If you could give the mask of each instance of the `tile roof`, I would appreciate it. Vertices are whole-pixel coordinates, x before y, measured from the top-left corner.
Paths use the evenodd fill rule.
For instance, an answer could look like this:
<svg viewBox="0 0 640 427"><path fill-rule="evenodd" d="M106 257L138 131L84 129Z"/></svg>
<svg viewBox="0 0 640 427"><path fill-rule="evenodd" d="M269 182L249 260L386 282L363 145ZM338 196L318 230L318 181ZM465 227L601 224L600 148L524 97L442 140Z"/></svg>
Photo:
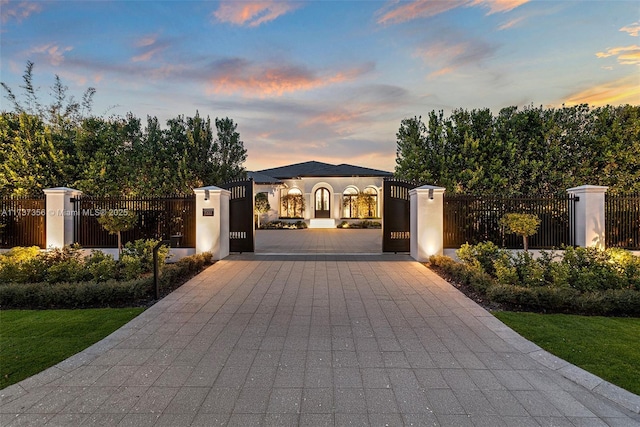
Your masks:
<svg viewBox="0 0 640 427"><path fill-rule="evenodd" d="M281 180L265 174L257 172L253 172L249 171L247 174L248 178L253 180L255 184L281 184L282 182Z"/></svg>
<svg viewBox="0 0 640 427"><path fill-rule="evenodd" d="M314 161L305 162L257 171L257 173L281 179L287 179L301 177L334 177L357 176L380 176L384 177L394 175L390 172L346 164L335 165Z"/></svg>

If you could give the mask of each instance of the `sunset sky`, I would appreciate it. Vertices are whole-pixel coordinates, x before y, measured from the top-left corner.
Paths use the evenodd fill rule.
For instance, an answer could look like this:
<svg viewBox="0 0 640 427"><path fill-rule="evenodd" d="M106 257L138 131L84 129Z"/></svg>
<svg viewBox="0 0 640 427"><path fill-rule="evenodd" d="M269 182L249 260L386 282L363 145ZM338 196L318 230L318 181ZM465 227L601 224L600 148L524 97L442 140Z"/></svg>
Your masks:
<svg viewBox="0 0 640 427"><path fill-rule="evenodd" d="M403 118L425 115L434 110L490 108L497 113L502 107L530 105L556 107L584 103L595 105L640 104L640 3L636 1L421 0L415 1L139 1L1 1L1 79L18 93L27 60L34 61L35 83L46 100L56 73L78 98L88 86L96 87L93 114L125 116L129 111L141 118L156 116L162 121L179 115L233 118L249 155L245 167L255 170L310 160L352 164L392 171L395 165L396 133ZM2 110L11 109L9 102L2 98Z"/></svg>

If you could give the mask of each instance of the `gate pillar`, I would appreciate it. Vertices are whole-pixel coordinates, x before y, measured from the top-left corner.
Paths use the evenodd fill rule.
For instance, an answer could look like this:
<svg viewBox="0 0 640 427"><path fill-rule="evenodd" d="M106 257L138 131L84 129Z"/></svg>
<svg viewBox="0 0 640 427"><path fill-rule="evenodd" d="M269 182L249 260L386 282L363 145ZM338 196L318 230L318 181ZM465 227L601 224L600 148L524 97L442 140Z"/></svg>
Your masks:
<svg viewBox="0 0 640 427"><path fill-rule="evenodd" d="M229 255L229 204L230 192L215 186L200 187L193 190L196 196L196 242L195 247L196 253L211 252L214 260L220 260Z"/></svg>
<svg viewBox="0 0 640 427"><path fill-rule="evenodd" d="M445 188L430 185L426 185L410 190L410 253L411 257L420 262L426 262L433 255L442 255L444 247L444 238L443 201Z"/></svg>
<svg viewBox="0 0 640 427"><path fill-rule="evenodd" d="M72 199L81 195L81 191L75 189L64 187L43 189L46 199L46 248L60 248L74 243L74 219L79 213L74 210L75 206Z"/></svg>
<svg viewBox="0 0 640 427"><path fill-rule="evenodd" d="M572 212L572 219L574 226L575 234L575 238L574 242L576 246L585 247L597 246L601 249L606 248L605 235L605 195L609 187L603 186L584 185L572 188L566 190L570 195L577 196L578 200L574 205Z"/></svg>

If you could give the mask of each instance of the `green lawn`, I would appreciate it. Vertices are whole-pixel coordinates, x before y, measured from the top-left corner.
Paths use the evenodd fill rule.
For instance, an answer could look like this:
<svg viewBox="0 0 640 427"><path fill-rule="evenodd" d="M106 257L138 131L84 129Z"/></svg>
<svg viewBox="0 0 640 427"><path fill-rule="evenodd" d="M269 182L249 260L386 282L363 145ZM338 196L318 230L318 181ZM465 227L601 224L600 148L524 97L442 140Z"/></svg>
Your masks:
<svg viewBox="0 0 640 427"><path fill-rule="evenodd" d="M81 351L108 335L141 313L144 308L126 308L122 309L35 310L0 310L0 389L20 381L41 371Z"/></svg>
<svg viewBox="0 0 640 427"><path fill-rule="evenodd" d="M640 318L621 318L552 314L519 313L513 312L496 312L495 316L523 336L553 354L606 380L636 394L640 394Z"/></svg>

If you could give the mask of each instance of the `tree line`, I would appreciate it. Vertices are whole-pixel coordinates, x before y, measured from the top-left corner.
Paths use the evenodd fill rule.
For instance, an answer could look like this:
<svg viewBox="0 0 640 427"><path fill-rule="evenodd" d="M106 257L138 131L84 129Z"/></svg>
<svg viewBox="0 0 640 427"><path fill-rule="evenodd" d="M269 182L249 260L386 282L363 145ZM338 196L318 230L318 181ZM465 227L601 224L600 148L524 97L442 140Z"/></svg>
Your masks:
<svg viewBox="0 0 640 427"><path fill-rule="evenodd" d="M610 193L640 192L640 106L625 105L591 108L586 104L571 107L547 108L530 106L523 109L512 107L504 108L495 116L489 109L455 110L447 117L442 111L430 111L425 123L420 116L402 120L397 136L396 176L402 179L445 187L448 194L498 195L513 196L564 194L566 189L583 184L610 186Z"/></svg>
<svg viewBox="0 0 640 427"><path fill-rule="evenodd" d="M163 196L175 194L190 194L193 188L221 183L247 176L243 165L247 155L235 123L230 118L216 118L212 124L211 119L201 117L198 112L192 117L180 115L167 121L164 129L157 118L148 116L145 123L130 113L125 117L101 117L90 114L95 89L87 88L80 102L68 95L68 91L57 75L51 91L53 102L43 105L33 84L33 63L28 62L23 80L24 99L19 99L7 85L3 83L7 99L13 104L13 111L3 111L0 115L0 195L32 195L45 188L64 186L75 188L92 195Z"/></svg>

